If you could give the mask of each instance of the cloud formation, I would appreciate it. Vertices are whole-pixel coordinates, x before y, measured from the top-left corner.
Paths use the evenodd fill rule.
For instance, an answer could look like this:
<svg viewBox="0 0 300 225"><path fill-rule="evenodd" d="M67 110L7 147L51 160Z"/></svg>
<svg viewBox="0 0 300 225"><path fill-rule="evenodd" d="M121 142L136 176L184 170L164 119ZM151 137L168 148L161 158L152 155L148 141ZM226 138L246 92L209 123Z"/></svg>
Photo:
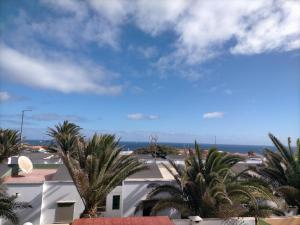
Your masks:
<svg viewBox="0 0 300 225"><path fill-rule="evenodd" d="M161 59L167 63L180 63L195 64L216 56L225 51L235 54L257 54L272 51L288 51L300 48L300 2L296 0L255 0L251 1L245 0L236 1L202 0L176 0L154 1L143 0L137 1L120 0L102 1L90 0L86 2L66 0L57 1L51 0L43 0L43 4L56 12L60 12L59 17L37 22L30 26L31 31L42 33L46 31L47 35L51 38L61 40L68 47L78 46L78 40L82 42L93 42L99 45L108 45L116 49L119 48L119 40L122 33L122 27L130 22L146 33L156 37L167 31L173 32L176 36L173 52L164 55Z"/></svg>
<svg viewBox="0 0 300 225"><path fill-rule="evenodd" d="M44 113L42 114L36 114L28 117L29 119L37 121L61 121L68 120L74 122L81 122L86 121L86 119L80 116L74 115L63 115L55 113Z"/></svg>
<svg viewBox="0 0 300 225"><path fill-rule="evenodd" d="M172 22L170 27L178 36L175 46L176 50L165 58L166 63L171 63L175 60L176 64L182 62L189 64L199 63L216 56L224 51L228 51L233 54L243 54L247 55L273 51L288 51L300 48L300 1L269 0L246 1L227 1L225 2L217 0L197 1L185 1L187 4L180 5L177 15L172 17ZM171 20L162 14L159 17L163 21L169 21ZM152 21L145 18L145 23L149 25ZM171 6L174 1L164 1ZM153 23L152 25L162 27L162 25ZM158 10L154 13L162 13ZM145 3L144 7L148 7Z"/></svg>
<svg viewBox="0 0 300 225"><path fill-rule="evenodd" d="M196 72L198 68L193 67L223 54L244 55L251 55L277 51L282 52L295 50L300 48L300 1L296 0L238 0L223 1L217 0L171 0L157 1L141 0L137 1L123 0L100 1L94 0L81 1L63 0L42 0L41 5L51 12L41 18L36 18L22 10L14 19L14 27L11 32L5 32L5 39L14 42L12 51L24 55L18 55L24 60L33 62L49 74L51 78L57 78L57 68L61 69L62 85L45 85L46 76L36 81L41 81L42 87L65 92L89 92L101 94L115 94L121 92L122 86L105 84L94 77L107 77L104 70L97 65L98 70L95 76L91 78L90 70L95 64L89 67L73 60L64 61L49 59L41 59L31 54L37 52L44 52L48 50L41 47L44 43L50 43L55 47L69 51L80 50L89 45L94 45L100 47L109 47L116 51L122 51L122 40L123 30L129 25L133 25L146 34L154 38L159 38L166 33L172 34L172 39L166 51L158 51L156 46L141 46L134 49L148 60L155 60L154 67L162 73L171 70L183 78L192 81L200 80L203 75ZM16 75L18 68L10 68L14 79L23 83L27 78L22 79ZM30 77L28 84L35 86L35 75L25 75ZM77 72L74 81L69 82L70 72ZM30 54L25 54L22 50L31 45ZM31 74L31 70L27 69L28 74ZM83 81L81 86L76 83ZM31 62L30 69L34 69ZM49 79L51 84L54 79Z"/></svg>
<svg viewBox="0 0 300 225"><path fill-rule="evenodd" d="M224 112L206 112L208 113L204 113L203 116L204 119L212 119L219 118L223 118L224 114Z"/></svg>
<svg viewBox="0 0 300 225"><path fill-rule="evenodd" d="M92 93L113 95L118 94L122 91L122 85L110 85L107 81L112 79L115 76L100 66L87 61L77 63L69 60L63 57L55 58L45 58L28 55L7 46L1 44L0 51L0 67L2 71L1 75L6 79L29 86L34 87L54 90L66 93L75 92L79 93L88 92Z"/></svg>
<svg viewBox="0 0 300 225"><path fill-rule="evenodd" d="M4 102L10 100L12 97L9 93L5 91L1 91L0 94L0 102Z"/></svg>
<svg viewBox="0 0 300 225"><path fill-rule="evenodd" d="M155 120L159 119L159 116L155 115L147 115L140 113L134 113L132 114L128 114L127 117L129 120Z"/></svg>

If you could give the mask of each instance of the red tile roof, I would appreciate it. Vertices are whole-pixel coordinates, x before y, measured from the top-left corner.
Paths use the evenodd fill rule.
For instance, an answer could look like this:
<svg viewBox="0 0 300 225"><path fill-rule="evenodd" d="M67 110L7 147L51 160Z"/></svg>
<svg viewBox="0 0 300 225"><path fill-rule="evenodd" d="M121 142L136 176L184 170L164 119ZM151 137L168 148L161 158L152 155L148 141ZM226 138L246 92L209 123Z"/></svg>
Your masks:
<svg viewBox="0 0 300 225"><path fill-rule="evenodd" d="M169 218L170 217L164 216L157 216L153 217L134 217L114 218L88 218L78 219L73 221L72 225L173 225L173 224Z"/></svg>

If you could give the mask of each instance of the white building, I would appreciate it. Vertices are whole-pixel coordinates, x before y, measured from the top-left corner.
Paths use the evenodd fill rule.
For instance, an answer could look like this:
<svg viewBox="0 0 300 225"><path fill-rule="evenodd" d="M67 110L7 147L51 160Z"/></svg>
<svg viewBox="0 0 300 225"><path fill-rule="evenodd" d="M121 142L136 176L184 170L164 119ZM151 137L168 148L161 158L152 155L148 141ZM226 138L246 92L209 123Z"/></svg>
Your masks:
<svg viewBox="0 0 300 225"><path fill-rule="evenodd" d="M6 176L5 183L9 195L17 195L17 201L28 202L33 208L19 210L18 213L20 220L20 225L26 222L30 222L36 225L41 224L68 223L74 219L78 218L84 209L84 205L76 189L66 168L59 160L56 156L50 157L54 164L35 165L31 174L24 174L20 173L20 176L15 177L11 177L7 166L0 166L0 176ZM141 160L145 161L148 165L149 169L137 173L131 176L127 179L121 185L117 187L107 196L106 203L106 210L102 216L111 217L146 216L150 214L151 209L153 205L144 208L144 210L135 212L136 207L141 201L145 199L148 193L157 185L174 183L173 177L162 164L168 161L164 159L159 159L155 160L150 156L139 156ZM172 210L166 210L160 215L168 215L174 219L180 218L180 214L176 211ZM183 157L175 156L171 159L180 164L183 163ZM43 162L36 156L28 155L35 162ZM3 225L9 225L9 222L2 222ZM239 167L245 167L245 164L239 164ZM49 155L47 155L46 162L49 159ZM41 155L43 160L45 155Z"/></svg>
<svg viewBox="0 0 300 225"><path fill-rule="evenodd" d="M32 208L22 209L17 211L21 223L29 222L36 224L66 223L74 219L79 217L84 208L83 203L73 183L70 179L63 179L65 167L61 165L55 169L33 169L32 173L28 174L20 173L20 175L16 177L7 176L4 181L5 186L6 185L8 194L17 196L17 201L24 202L28 202ZM8 222L3 222L3 224L11 224Z"/></svg>
<svg viewBox="0 0 300 225"><path fill-rule="evenodd" d="M26 222L30 222L35 225L40 224L67 223L79 217L84 208L84 205L77 191L65 166L62 164L35 165L33 171L29 174L19 173L19 176L11 176L10 168L6 166L5 171L1 174L5 177L4 184L6 185L8 194L17 196L17 201L23 202L27 202L33 207L17 211L20 221L20 225ZM149 170L141 171L133 175L124 181L121 186L116 187L107 197L106 204L106 211L102 214L107 217L124 217L138 215L149 215L150 209L135 213L135 209L138 203L145 198L149 192L154 187L153 184L160 185L158 184L169 183L173 181L172 177L160 163L152 160L148 160ZM2 222L3 225L9 225L9 221Z"/></svg>

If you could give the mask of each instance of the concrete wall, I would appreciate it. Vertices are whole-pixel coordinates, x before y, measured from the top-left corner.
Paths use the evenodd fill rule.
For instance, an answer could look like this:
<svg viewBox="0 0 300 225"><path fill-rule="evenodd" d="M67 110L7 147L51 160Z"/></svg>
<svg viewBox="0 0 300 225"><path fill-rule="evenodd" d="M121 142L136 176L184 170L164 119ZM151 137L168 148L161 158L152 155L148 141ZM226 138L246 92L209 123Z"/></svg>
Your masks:
<svg viewBox="0 0 300 225"><path fill-rule="evenodd" d="M42 213L41 217L40 224L50 224L55 223L56 214L57 202L62 201L70 202L74 202L74 212L73 217L74 219L79 218L80 215L84 209L84 206L82 201L73 182L69 181L57 182L59 181L49 181L44 183L43 190L43 195L41 209L42 207Z"/></svg>
<svg viewBox="0 0 300 225"><path fill-rule="evenodd" d="M188 219L176 219L172 220L173 224L176 225L255 225L255 221L254 218L250 217L247 217L243 218L232 218L228 220L224 220L226 221L217 218L207 219L203 219L203 221L196 223L194 223Z"/></svg>
<svg viewBox="0 0 300 225"><path fill-rule="evenodd" d="M106 211L103 213L105 217L121 217L122 215L122 186L118 186L110 193L109 194L106 199ZM120 209L118 210L114 210L112 209L113 197L115 195L120 195Z"/></svg>
<svg viewBox="0 0 300 225"><path fill-rule="evenodd" d="M122 197L123 206L122 211L122 215L123 217L134 216L142 216L142 211L139 211L135 214L134 212L136 207L140 202L142 200L146 199L147 194L153 189L153 187L149 187L149 185L154 183L158 185L166 184L170 184L170 181L162 181L140 180L136 181L132 180L126 180L123 182ZM170 210L165 210L159 213L159 215L164 215L169 216L172 218L180 218L180 215L176 210L172 209L168 209ZM157 196L160 197L167 197L165 196Z"/></svg>
<svg viewBox="0 0 300 225"><path fill-rule="evenodd" d="M16 201L24 202L28 202L32 207L33 208L22 209L18 210L17 213L20 223L18 224L22 224L26 222L30 222L36 225L40 224L41 209L42 195L42 189L43 185L41 184L8 184L6 185L7 189L7 193L10 195L16 195L16 193L19 193L18 197ZM12 223L7 221L3 223L3 224L7 225Z"/></svg>

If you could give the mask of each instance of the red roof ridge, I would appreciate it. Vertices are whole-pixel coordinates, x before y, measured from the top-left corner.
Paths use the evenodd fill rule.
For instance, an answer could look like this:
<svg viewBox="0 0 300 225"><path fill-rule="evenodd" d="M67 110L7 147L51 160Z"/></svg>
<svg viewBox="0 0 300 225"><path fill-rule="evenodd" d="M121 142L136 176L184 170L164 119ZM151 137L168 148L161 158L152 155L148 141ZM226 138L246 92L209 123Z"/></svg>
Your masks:
<svg viewBox="0 0 300 225"><path fill-rule="evenodd" d="M170 217L164 216L148 216L146 217L124 217L110 218L106 217L92 218L87 218L77 219L72 222L72 225L142 225L173 225L173 224L169 218Z"/></svg>

